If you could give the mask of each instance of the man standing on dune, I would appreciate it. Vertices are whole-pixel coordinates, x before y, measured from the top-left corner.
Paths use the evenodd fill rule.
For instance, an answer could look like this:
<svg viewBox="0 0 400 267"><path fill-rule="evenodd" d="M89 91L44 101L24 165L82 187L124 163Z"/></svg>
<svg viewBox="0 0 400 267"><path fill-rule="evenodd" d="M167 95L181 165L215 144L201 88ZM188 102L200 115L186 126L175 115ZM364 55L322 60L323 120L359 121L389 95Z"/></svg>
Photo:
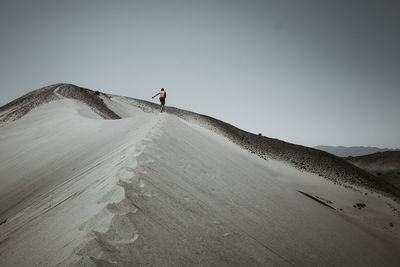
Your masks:
<svg viewBox="0 0 400 267"><path fill-rule="evenodd" d="M158 95L160 95L160 104L161 102L160 112L163 112L165 104L166 92L163 87L161 90L161 91L152 97L154 100L154 96L155 97Z"/></svg>

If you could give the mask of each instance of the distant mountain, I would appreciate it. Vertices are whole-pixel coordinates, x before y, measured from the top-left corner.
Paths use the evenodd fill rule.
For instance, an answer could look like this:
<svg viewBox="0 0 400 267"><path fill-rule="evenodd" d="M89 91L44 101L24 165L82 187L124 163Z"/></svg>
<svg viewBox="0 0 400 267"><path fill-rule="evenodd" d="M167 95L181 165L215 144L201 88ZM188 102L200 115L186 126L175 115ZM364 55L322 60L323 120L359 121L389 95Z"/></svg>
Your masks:
<svg viewBox="0 0 400 267"><path fill-rule="evenodd" d="M398 151L398 150L386 148L371 147L355 146L351 147L339 146L324 146L320 145L314 147L315 149L322 150L340 157L355 156L359 156L366 155L379 152L390 151Z"/></svg>
<svg viewBox="0 0 400 267"><path fill-rule="evenodd" d="M379 152L368 155L361 156L355 157L350 157L344 158L349 162L360 168L365 170L381 178L395 186L400 188L400 151L387 151L383 152Z"/></svg>

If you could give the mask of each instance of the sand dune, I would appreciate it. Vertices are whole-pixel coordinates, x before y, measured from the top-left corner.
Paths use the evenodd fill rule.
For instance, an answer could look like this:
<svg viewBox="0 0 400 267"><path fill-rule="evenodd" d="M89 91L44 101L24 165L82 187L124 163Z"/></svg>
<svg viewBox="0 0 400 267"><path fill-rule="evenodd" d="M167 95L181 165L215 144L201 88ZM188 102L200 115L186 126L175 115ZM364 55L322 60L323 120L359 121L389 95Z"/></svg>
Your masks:
<svg viewBox="0 0 400 267"><path fill-rule="evenodd" d="M395 189L375 181L361 170L330 154L247 133L215 119L169 107L166 114L156 112L157 106L146 102L125 97L100 94L73 86L59 84L24 97L0 109L2 124L0 128L0 227L0 266L67 266L71 265L124 266L308 266L312 265L335 266L399 266L400 256L397 251L400 244L400 212Z"/></svg>
<svg viewBox="0 0 400 267"><path fill-rule="evenodd" d="M400 151L386 151L384 152L379 152L368 155L361 156L357 157L350 157L344 158L349 162L360 168L365 170L378 177L378 179L382 179L395 186L400 189Z"/></svg>

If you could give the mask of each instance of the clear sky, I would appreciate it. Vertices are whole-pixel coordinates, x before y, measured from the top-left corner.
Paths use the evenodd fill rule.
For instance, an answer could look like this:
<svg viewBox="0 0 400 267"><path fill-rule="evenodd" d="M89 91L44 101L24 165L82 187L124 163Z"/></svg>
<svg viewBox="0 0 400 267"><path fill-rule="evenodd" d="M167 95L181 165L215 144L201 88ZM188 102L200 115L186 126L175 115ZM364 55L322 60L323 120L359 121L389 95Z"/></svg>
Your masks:
<svg viewBox="0 0 400 267"><path fill-rule="evenodd" d="M400 1L341 0L331 1L309 0L244 1L192 0L174 1L165 0L121 1L80 0L60 1L6 1L0 0L0 106L28 92L53 83L66 82L96 90L148 100L163 86L168 93L167 104L215 117L248 131L307 146L323 145L368 146L400 148Z"/></svg>

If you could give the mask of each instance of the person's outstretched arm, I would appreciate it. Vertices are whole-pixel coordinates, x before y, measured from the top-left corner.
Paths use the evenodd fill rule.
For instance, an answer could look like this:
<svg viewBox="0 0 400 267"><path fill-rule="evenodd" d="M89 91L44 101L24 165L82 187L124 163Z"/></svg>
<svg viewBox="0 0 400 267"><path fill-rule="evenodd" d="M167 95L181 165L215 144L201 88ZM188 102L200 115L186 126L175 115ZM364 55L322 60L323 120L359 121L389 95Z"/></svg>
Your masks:
<svg viewBox="0 0 400 267"><path fill-rule="evenodd" d="M158 93L151 98L153 98L160 94L161 93Z"/></svg>

